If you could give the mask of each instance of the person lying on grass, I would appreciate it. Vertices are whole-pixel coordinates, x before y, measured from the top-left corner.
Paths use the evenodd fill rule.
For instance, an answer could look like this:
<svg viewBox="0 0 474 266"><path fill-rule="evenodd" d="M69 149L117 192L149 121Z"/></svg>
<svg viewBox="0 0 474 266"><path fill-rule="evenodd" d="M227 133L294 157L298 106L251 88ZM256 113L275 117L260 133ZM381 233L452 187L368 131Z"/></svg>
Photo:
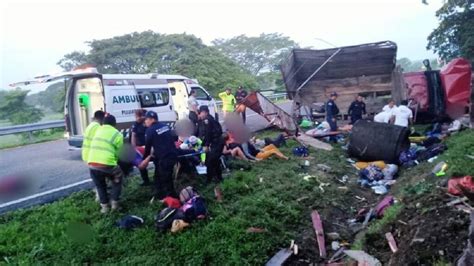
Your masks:
<svg viewBox="0 0 474 266"><path fill-rule="evenodd" d="M260 149L256 147L254 142L251 140L247 142L242 144L241 145L242 149L247 158L251 159L252 160L262 160L267 159L274 155L278 158L282 159L287 160L290 158L286 156L273 144L267 145Z"/></svg>

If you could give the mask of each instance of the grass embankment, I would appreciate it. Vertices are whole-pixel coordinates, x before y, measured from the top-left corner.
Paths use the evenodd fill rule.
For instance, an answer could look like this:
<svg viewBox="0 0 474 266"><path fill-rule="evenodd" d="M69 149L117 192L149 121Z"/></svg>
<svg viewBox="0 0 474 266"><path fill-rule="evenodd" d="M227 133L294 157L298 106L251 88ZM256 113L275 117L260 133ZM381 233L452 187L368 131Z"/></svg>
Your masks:
<svg viewBox="0 0 474 266"><path fill-rule="evenodd" d="M415 167L402 171L397 183L390 191L399 199L400 203L391 207L384 218L371 224L366 232L355 242L358 248L364 249L384 262L392 265L425 264L444 265L455 260L461 253L466 244L469 221L469 215L445 204L454 198L447 195L445 186L449 177L456 176L474 175L474 160L467 155L474 155L474 130L466 130L450 137L446 142L448 149L433 163L424 162ZM449 167L444 177L436 177L429 174L436 163L445 161ZM385 232L392 232L397 240L399 247L399 251L392 255L385 237Z"/></svg>
<svg viewBox="0 0 474 266"><path fill-rule="evenodd" d="M162 207L156 204L150 206L150 190L138 186L138 177L131 180L124 189L123 198L123 212L106 215L101 215L92 192L80 192L60 201L47 205L26 210L17 211L0 217L0 258L7 262L30 264L41 263L112 263L170 265L175 264L218 264L223 265L262 264L282 246L287 246L291 239L295 239L302 228L311 228L309 217L311 205L324 206L333 198L324 199L324 195L336 195L336 187L325 187L325 194L318 187L318 180L304 181L301 174L300 160L293 158L289 161L273 159L253 164L250 171L235 170L223 183L224 203L216 203L213 198L213 187L203 185L203 178L180 180L178 190L185 185L193 184L207 200L210 216L207 220L194 224L183 232L177 234L159 233L154 230L153 217ZM145 219L145 226L133 231L123 231L113 225L118 219L127 214L139 215ZM344 167L337 167L341 160L342 150L331 152L316 151L312 153L318 163L325 163L344 172ZM246 233L247 227L258 227L266 229L266 233ZM289 154L295 143L291 141L282 151ZM304 196L305 204L296 201Z"/></svg>
<svg viewBox="0 0 474 266"><path fill-rule="evenodd" d="M60 139L64 137L64 131L63 127L58 129L53 129L45 130L38 132L34 132L30 138L27 133L23 133L17 134L12 135L0 136L0 149L4 149L27 145L31 144L44 142L56 140Z"/></svg>
<svg viewBox="0 0 474 266"><path fill-rule="evenodd" d="M261 265L280 248L288 246L292 238L300 245L300 254L291 262L303 264L318 262L318 253L309 213L314 209L318 210L323 220L325 232L338 232L343 240L354 243L354 236L347 225L347 219L353 218L360 208L373 207L382 197L374 195L370 189L360 189L356 183L356 171L345 160L345 153L336 147L332 152L311 150L310 168L303 171L300 165L302 161L293 157L288 161L274 159L253 164L250 171L233 171L222 184L224 200L221 204L213 199L213 187L203 185L203 177L180 178L177 189L190 184L195 186L207 200L210 217L177 234L155 232L152 218L162 207L156 204L149 205L150 191L138 186L138 178L132 178L123 191L123 212L106 215L100 215L92 192L81 192L65 199L48 205L14 212L0 217L0 256L4 261L27 264L96 263L153 264L165 265L178 264ZM392 231L400 246L400 256L407 254L411 239L421 220L410 221L406 215L415 209L424 215L430 215L433 209L428 203L441 204L435 199L424 200L425 195L439 192L435 188L440 179L429 176L419 179L423 174L429 172L435 164L424 163L402 172L398 182L390 191L399 199L399 203L387 211L384 219L371 222L366 232L355 244L386 263L392 257L384 236L386 232ZM465 131L448 139L449 150L437 160L446 160L450 166L448 175L459 169L471 174L474 166L465 155L473 150L473 131ZM145 218L145 226L133 231L123 231L114 226L115 221L127 214L134 214ZM266 229L265 233L246 233L248 227L257 227ZM346 174L351 178L349 184L340 184L335 180ZM406 223L401 234L396 234L398 219ZM289 154L296 142L290 141L282 151ZM333 168L328 172L322 172L316 164L325 164ZM434 255L423 261L440 261L444 257ZM415 260L428 252L411 254ZM443 216L428 216L433 220L450 218ZM436 247L429 247L429 254L436 254ZM462 242L465 235L460 232L460 238L452 241ZM454 224L467 231L467 225ZM327 241L329 257L333 254ZM439 241L449 242L449 239L438 238ZM305 171L312 176L304 179ZM454 243L462 249L463 243ZM407 235L407 238L400 239L400 235ZM452 261L452 255L445 260ZM365 199L359 202L356 197Z"/></svg>

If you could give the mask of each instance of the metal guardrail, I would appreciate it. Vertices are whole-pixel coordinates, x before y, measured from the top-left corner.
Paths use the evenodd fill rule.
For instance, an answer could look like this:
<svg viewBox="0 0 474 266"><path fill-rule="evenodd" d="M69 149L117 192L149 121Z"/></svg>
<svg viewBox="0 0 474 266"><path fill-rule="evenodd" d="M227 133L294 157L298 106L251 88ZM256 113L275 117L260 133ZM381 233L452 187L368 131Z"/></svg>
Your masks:
<svg viewBox="0 0 474 266"><path fill-rule="evenodd" d="M42 130L48 129L65 127L65 123L64 120L59 120L55 121L50 121L38 123L19 125L12 126L6 127L0 127L0 136L20 133L37 131ZM274 100L280 100L288 98L286 93L276 93L271 95L265 96L268 98ZM221 107L222 105L222 101L216 101L216 106Z"/></svg>
<svg viewBox="0 0 474 266"><path fill-rule="evenodd" d="M48 129L65 127L65 123L64 120L59 120L55 121L50 121L38 123L19 125L12 126L6 127L1 127L0 130L0 136L1 136L20 133L36 131Z"/></svg>

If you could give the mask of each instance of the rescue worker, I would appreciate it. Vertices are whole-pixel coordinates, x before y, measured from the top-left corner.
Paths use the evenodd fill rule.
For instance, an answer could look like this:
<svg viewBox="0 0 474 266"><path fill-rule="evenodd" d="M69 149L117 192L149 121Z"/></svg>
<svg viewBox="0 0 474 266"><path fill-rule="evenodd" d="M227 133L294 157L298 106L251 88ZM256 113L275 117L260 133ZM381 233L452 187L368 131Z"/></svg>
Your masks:
<svg viewBox="0 0 474 266"><path fill-rule="evenodd" d="M240 112L242 116L243 123L245 124L246 122L246 107L241 103L243 103L243 101L247 96L248 94L246 90L244 90L243 86L239 86L237 91L235 94L235 98L237 102L237 104L242 104L239 108L240 108Z"/></svg>
<svg viewBox="0 0 474 266"><path fill-rule="evenodd" d="M136 121L135 122L132 126L132 130L131 143L132 145L136 150L138 146L141 150L145 145L145 133L147 128L144 124L145 117L146 111L145 109L139 109L135 111L135 117ZM149 186L150 184L148 173L148 169L140 169L140 173L142 180L142 184L141 182L140 186Z"/></svg>
<svg viewBox="0 0 474 266"><path fill-rule="evenodd" d="M105 114L103 111L99 110L94 113L93 121L92 119L92 121L86 128L83 135L82 151L82 160L87 163L88 163L88 158L90 146L91 141L97 130L101 125L103 121Z"/></svg>
<svg viewBox="0 0 474 266"><path fill-rule="evenodd" d="M138 168L145 169L151 159L152 159L155 165L154 183L155 187L155 195L160 200L168 196L177 197L173 182L173 173L174 167L178 160L178 152L175 143L177 137L172 129L167 125L158 121L158 116L156 112L152 111L148 111L145 116L145 125L147 126L144 159ZM152 147L153 149L153 155L151 155Z"/></svg>
<svg viewBox="0 0 474 266"><path fill-rule="evenodd" d="M364 102L363 101L363 97L360 95L359 94L356 98L356 100L352 102L348 110L348 113L350 116L351 121L350 124L355 124L355 122L363 118L361 116L366 114L366 106Z"/></svg>
<svg viewBox="0 0 474 266"><path fill-rule="evenodd" d="M116 124L116 120L115 117L111 115L106 115L103 121L103 125L97 129L90 145L88 159L88 163L92 179L96 187L98 193L101 209L101 213L107 213L109 210L109 196L107 190L107 179L109 179L111 184L110 202L112 210L118 209L120 203L118 203L122 188L123 173L121 169L118 165L118 157L123 145L123 135L115 128Z"/></svg>
<svg viewBox="0 0 474 266"><path fill-rule="evenodd" d="M226 88L226 90L225 91L218 94L219 98L221 98L223 106L222 107L222 108L224 116L225 118L227 114L230 113L234 112L235 104L236 104L236 100L230 88Z"/></svg>
<svg viewBox="0 0 474 266"><path fill-rule="evenodd" d="M208 106L204 105L199 107L199 111L198 136L203 142L204 151L206 151L206 159L205 163L207 168L207 181L209 182L214 179L218 182L222 181L222 170L220 164L220 158L222 154L224 147L224 141L222 135L222 128L218 121L215 120L209 113Z"/></svg>
<svg viewBox="0 0 474 266"><path fill-rule="evenodd" d="M192 89L190 92L187 103L189 112L188 118L189 118L196 128L198 121L198 103L196 97L196 90Z"/></svg>
<svg viewBox="0 0 474 266"><path fill-rule="evenodd" d="M337 100L338 94L334 92L330 94L330 98L326 104L326 121L329 123L331 131L337 131L337 115L339 114L339 110L335 102L336 98ZM337 141L336 136L332 135L331 134L330 139L333 143Z"/></svg>
<svg viewBox="0 0 474 266"><path fill-rule="evenodd" d="M397 111L397 107L394 100L392 99L391 98L388 102L388 104L383 107L382 111L385 112L387 117L388 117L388 122L386 123L394 124L395 120L395 115Z"/></svg>

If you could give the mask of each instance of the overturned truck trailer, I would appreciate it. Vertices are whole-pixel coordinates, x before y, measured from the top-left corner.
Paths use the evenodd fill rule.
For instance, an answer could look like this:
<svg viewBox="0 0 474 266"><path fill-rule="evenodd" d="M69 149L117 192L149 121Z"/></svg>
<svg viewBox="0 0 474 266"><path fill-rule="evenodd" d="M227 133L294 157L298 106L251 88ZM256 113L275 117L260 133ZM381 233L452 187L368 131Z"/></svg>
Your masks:
<svg viewBox="0 0 474 266"><path fill-rule="evenodd" d="M362 94L366 99L368 113L379 112L385 103L386 98L394 98L397 102L404 98L403 82L401 70L395 67L396 61L397 45L390 41L380 42L321 50L305 49L293 49L281 66L282 75L289 97L294 100L293 115L304 110L307 112L318 104L325 102L332 92L337 92L339 96L337 102L342 114L346 114L350 104L358 94Z"/></svg>

